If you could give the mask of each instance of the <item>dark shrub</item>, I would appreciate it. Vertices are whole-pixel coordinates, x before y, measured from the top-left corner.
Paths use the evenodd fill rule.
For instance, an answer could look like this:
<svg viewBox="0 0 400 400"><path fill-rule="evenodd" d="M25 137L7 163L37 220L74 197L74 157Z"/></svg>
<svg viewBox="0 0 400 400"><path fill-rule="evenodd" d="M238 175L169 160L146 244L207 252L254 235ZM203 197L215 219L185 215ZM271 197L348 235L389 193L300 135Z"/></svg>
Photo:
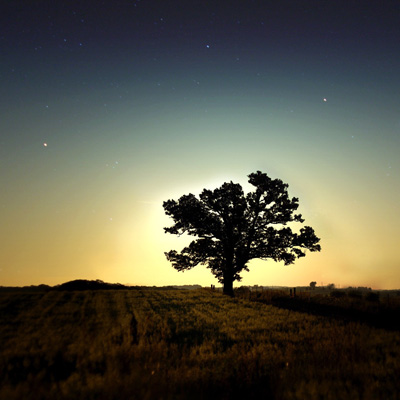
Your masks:
<svg viewBox="0 0 400 400"><path fill-rule="evenodd" d="M359 290L353 289L348 292L348 296L352 298L358 298L358 299L362 298L362 292Z"/></svg>
<svg viewBox="0 0 400 400"><path fill-rule="evenodd" d="M346 292L342 290L333 290L330 294L331 297L337 298L341 298L346 296Z"/></svg>
<svg viewBox="0 0 400 400"><path fill-rule="evenodd" d="M370 291L372 292L368 292L366 296L366 300L375 302L379 301L379 292L374 292Z"/></svg>

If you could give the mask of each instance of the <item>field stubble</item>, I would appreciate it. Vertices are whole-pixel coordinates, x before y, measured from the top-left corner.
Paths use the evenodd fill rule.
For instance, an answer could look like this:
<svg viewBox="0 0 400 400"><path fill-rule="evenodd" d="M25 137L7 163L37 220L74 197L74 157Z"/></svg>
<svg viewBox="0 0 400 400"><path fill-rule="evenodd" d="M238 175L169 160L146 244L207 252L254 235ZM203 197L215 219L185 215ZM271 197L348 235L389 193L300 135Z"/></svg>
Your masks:
<svg viewBox="0 0 400 400"><path fill-rule="evenodd" d="M235 397L275 399L397 399L400 392L400 334L398 330L378 329L367 324L308 314L241 299L232 299L215 292L202 289L189 291L169 290L141 290L23 293L0 293L0 399L187 399L227 399Z"/></svg>

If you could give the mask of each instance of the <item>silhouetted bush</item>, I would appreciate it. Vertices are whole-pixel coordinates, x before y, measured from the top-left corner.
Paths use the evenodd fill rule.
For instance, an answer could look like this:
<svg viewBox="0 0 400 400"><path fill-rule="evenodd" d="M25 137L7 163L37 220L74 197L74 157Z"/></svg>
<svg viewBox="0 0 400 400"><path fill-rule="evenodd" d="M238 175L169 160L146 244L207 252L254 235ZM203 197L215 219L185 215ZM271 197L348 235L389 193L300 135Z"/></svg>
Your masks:
<svg viewBox="0 0 400 400"><path fill-rule="evenodd" d="M342 290L333 290L330 294L331 297L336 298L342 298L346 296L346 292Z"/></svg>
<svg viewBox="0 0 400 400"><path fill-rule="evenodd" d="M366 298L366 300L375 302L379 301L380 296L378 292L374 292L370 291L372 292L368 292L365 298Z"/></svg>
<svg viewBox="0 0 400 400"><path fill-rule="evenodd" d="M348 292L348 296L352 298L354 298L361 299L363 296L361 291L359 290L354 289L349 291Z"/></svg>
<svg viewBox="0 0 400 400"><path fill-rule="evenodd" d="M250 296L251 292L250 288L245 286L240 286L242 287L237 288L234 290L235 296L237 296L240 298L247 298L247 300Z"/></svg>
<svg viewBox="0 0 400 400"><path fill-rule="evenodd" d="M55 287L56 290L71 291L95 290L111 290L126 289L125 285L118 284L114 284L106 283L100 280L76 280L67 282Z"/></svg>

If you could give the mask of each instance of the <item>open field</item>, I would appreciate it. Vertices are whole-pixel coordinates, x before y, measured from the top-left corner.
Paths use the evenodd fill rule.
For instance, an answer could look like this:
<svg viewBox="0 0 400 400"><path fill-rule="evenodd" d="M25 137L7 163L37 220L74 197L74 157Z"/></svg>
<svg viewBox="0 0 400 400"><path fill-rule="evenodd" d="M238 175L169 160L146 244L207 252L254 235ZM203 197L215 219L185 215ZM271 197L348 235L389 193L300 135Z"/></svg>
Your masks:
<svg viewBox="0 0 400 400"><path fill-rule="evenodd" d="M398 399L400 395L400 334L398 329L379 328L367 322L312 314L302 309L298 311L246 299L231 299L216 292L202 289L198 290L124 290L90 291L0 292L0 399L211 399L246 398L269 399Z"/></svg>

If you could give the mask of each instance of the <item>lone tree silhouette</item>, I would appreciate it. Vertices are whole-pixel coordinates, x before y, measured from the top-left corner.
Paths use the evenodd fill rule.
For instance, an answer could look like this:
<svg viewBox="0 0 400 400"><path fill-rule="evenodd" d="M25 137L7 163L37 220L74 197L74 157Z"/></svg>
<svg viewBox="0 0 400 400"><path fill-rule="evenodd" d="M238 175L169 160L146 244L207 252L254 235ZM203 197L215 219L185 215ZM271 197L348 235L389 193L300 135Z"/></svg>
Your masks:
<svg viewBox="0 0 400 400"><path fill-rule="evenodd" d="M249 182L256 190L245 195L240 184L229 182L214 190L204 189L198 198L191 194L182 196L178 201L172 200L164 201L163 206L166 214L174 219L174 226L164 228L165 232L178 235L186 234L198 237L179 253L174 250L164 253L177 271L189 270L199 264L206 265L223 285L223 292L233 297L233 282L241 279L240 274L243 270L248 271L247 263L252 259L272 259L276 261L284 261L285 265L292 264L296 258L305 256L305 250L320 251L319 239L310 226L301 227L299 235L286 225L291 222L304 223L301 214L293 214L298 207L298 198L289 199L287 189L288 185L277 179L271 179L264 173L258 171L249 175Z"/></svg>

